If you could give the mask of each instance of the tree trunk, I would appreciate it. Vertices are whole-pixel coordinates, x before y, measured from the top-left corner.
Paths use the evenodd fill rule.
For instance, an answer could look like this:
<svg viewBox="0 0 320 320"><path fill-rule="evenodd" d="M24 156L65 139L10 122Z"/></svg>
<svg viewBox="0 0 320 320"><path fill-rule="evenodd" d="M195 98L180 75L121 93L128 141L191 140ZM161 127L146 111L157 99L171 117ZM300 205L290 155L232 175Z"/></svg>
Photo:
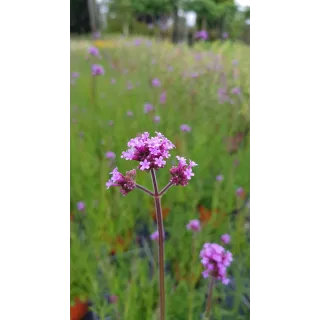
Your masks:
<svg viewBox="0 0 320 320"><path fill-rule="evenodd" d="M174 43L178 43L179 41L179 20L178 11L178 7L175 3L173 6L173 24L172 41Z"/></svg>

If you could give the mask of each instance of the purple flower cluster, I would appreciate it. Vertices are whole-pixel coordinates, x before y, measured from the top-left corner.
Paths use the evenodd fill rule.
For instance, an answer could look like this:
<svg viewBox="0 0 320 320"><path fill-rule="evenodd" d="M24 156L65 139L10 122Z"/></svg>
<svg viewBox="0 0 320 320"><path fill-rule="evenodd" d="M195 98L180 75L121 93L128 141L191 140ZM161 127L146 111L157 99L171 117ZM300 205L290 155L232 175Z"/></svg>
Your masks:
<svg viewBox="0 0 320 320"><path fill-rule="evenodd" d="M221 245L213 243L205 243L200 253L201 262L205 269L202 274L204 278L212 276L217 280L221 280L223 284L227 285L230 281L227 277L227 267L229 267L233 259L232 253L224 249Z"/></svg>
<svg viewBox="0 0 320 320"><path fill-rule="evenodd" d="M196 39L200 39L207 40L209 36L208 37L208 32L205 30L200 30L202 31L198 31L195 36Z"/></svg>
<svg viewBox="0 0 320 320"><path fill-rule="evenodd" d="M179 163L177 167L175 166L170 169L171 179L170 178L171 183L177 186L179 185L184 186L186 186L191 178L194 174L192 171L192 167L197 166L197 165L194 161L190 160L189 161L189 166L187 163L186 159L182 157L177 156L176 158L178 159Z"/></svg>
<svg viewBox="0 0 320 320"><path fill-rule="evenodd" d="M110 186L121 186L120 191L123 196L127 195L129 192L133 190L136 186L135 180L136 176L136 170L134 169L126 172L126 176L125 176L119 172L117 168L116 168L109 174L113 174L112 175L111 179L106 183L107 190L108 188L109 190Z"/></svg>
<svg viewBox="0 0 320 320"><path fill-rule="evenodd" d="M129 150L123 152L121 158L128 160L132 160L139 161L139 169L143 171L149 171L151 168L156 169L163 168L166 163L165 159L168 159L170 156L169 151L175 147L171 142L160 133L158 131L156 137L150 137L149 133L145 132L139 136L130 140L128 143Z"/></svg>
<svg viewBox="0 0 320 320"><path fill-rule="evenodd" d="M104 75L104 70L103 66L95 64L93 64L91 68L92 74L93 76Z"/></svg>
<svg viewBox="0 0 320 320"><path fill-rule="evenodd" d="M161 85L161 83L159 79L155 78L152 80L152 86L156 87L160 87Z"/></svg>
<svg viewBox="0 0 320 320"><path fill-rule="evenodd" d="M99 50L95 47L89 47L88 52L90 54L93 56L94 56L98 57L99 55Z"/></svg>

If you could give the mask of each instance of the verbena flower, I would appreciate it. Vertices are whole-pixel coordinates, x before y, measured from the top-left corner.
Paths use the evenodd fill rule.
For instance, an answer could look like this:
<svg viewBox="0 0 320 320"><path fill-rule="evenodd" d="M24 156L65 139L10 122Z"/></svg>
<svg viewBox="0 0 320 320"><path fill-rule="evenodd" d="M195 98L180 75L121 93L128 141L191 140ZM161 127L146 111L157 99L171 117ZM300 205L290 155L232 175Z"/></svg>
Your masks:
<svg viewBox="0 0 320 320"><path fill-rule="evenodd" d="M241 89L238 87L236 87L232 89L231 92L231 93L235 95L239 95L241 93Z"/></svg>
<svg viewBox="0 0 320 320"><path fill-rule="evenodd" d="M110 151L108 151L108 153L107 151L105 155L107 159L115 159L116 156L114 152Z"/></svg>
<svg viewBox="0 0 320 320"><path fill-rule="evenodd" d="M94 47L89 47L88 52L90 54L93 56L99 56L99 52L98 48Z"/></svg>
<svg viewBox="0 0 320 320"><path fill-rule="evenodd" d="M163 91L160 96L160 104L165 104L166 103L167 95L165 91Z"/></svg>
<svg viewBox="0 0 320 320"><path fill-rule="evenodd" d="M222 181L223 179L223 175L219 175L217 176L216 177L217 182L218 181Z"/></svg>
<svg viewBox="0 0 320 320"><path fill-rule="evenodd" d="M195 36L196 39L200 39L207 40L209 36L208 37L208 32L205 30L200 30L202 31L198 31Z"/></svg>
<svg viewBox="0 0 320 320"><path fill-rule="evenodd" d="M158 230L156 231L150 235L150 239L154 241L158 241L159 239L159 234ZM165 238L165 235L164 236Z"/></svg>
<svg viewBox="0 0 320 320"><path fill-rule="evenodd" d="M228 234L223 234L221 237L221 241L225 244L229 244L231 240L231 236Z"/></svg>
<svg viewBox="0 0 320 320"><path fill-rule="evenodd" d="M152 80L152 85L155 87L160 87L161 85L161 83L159 79L156 78Z"/></svg>
<svg viewBox="0 0 320 320"><path fill-rule="evenodd" d="M155 137L150 137L149 133L145 132L139 136L130 140L128 143L129 150L123 152L121 158L128 160L134 160L139 162L139 169L143 171L148 171L151 169L156 169L163 168L166 163L165 159L168 159L170 156L169 151L175 147L168 139L161 134L162 133L157 132Z"/></svg>
<svg viewBox="0 0 320 320"><path fill-rule="evenodd" d="M85 203L81 201L80 200L77 204L77 207L78 211L83 211L85 208Z"/></svg>
<svg viewBox="0 0 320 320"><path fill-rule="evenodd" d="M149 103L146 103L144 106L144 112L147 113L148 113L153 110L153 105Z"/></svg>
<svg viewBox="0 0 320 320"><path fill-rule="evenodd" d="M221 245L213 243L205 243L200 253L201 262L205 269L202 273L204 278L212 276L217 280L221 281L221 282L226 285L231 281L227 277L227 268L231 265L232 259L233 261L232 253L224 249Z"/></svg>
<svg viewBox="0 0 320 320"><path fill-rule="evenodd" d="M160 122L160 116L156 116L158 115L154 116L154 122L156 122L156 123Z"/></svg>
<svg viewBox="0 0 320 320"><path fill-rule="evenodd" d="M133 116L133 112L132 111L128 111L127 114L127 116L131 116L129 117Z"/></svg>
<svg viewBox="0 0 320 320"><path fill-rule="evenodd" d="M93 64L91 68L92 74L93 76L104 75L104 70L103 66L95 64Z"/></svg>
<svg viewBox="0 0 320 320"><path fill-rule="evenodd" d="M180 127L181 132L182 131L189 132L191 131L191 127L190 126L186 124L182 124Z"/></svg>
<svg viewBox="0 0 320 320"><path fill-rule="evenodd" d="M222 35L223 39L227 39L229 36L230 35L226 32L225 31Z"/></svg>
<svg viewBox="0 0 320 320"><path fill-rule="evenodd" d="M197 165L196 163L191 160L189 160L189 164L187 164L187 160L185 158L177 156L176 158L177 158L179 162L178 166L174 166L170 169L171 179L170 178L171 183L177 186L180 185L185 187L188 183L188 179L189 181L193 175L194 177L194 173L192 172L192 168Z"/></svg>
<svg viewBox="0 0 320 320"><path fill-rule="evenodd" d="M121 194L124 196L126 195L136 187L135 179L136 177L136 171L135 169L128 171L127 171L125 176L119 172L117 168L116 168L109 174L113 174L112 175L111 179L105 184L108 190L111 186L118 187L119 185Z"/></svg>
<svg viewBox="0 0 320 320"><path fill-rule="evenodd" d="M199 220L195 219L194 220L190 220L186 227L187 229L195 232L199 232L201 229L201 225Z"/></svg>

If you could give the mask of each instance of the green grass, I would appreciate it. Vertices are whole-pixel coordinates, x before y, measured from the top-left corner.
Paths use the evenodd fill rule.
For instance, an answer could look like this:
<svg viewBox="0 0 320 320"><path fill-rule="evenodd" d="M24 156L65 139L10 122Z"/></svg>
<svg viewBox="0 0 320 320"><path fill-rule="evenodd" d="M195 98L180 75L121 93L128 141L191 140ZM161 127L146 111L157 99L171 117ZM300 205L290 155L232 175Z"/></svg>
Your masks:
<svg viewBox="0 0 320 320"><path fill-rule="evenodd" d="M171 209L163 225L170 236L165 243L166 261L179 269L179 277L172 271L167 274L166 284L167 318L172 320L199 319L204 310L205 296L208 282L204 279L192 282L184 279L190 274L201 275L199 252L205 242L220 242L221 234L228 233L233 237L229 249L235 255L231 270L237 288L229 294L235 299L232 309L226 305L226 289L219 283L215 289L213 312L216 319L248 319L249 310L242 303L243 295L248 293L246 282L249 276L249 247L244 226L248 211L247 207L241 211L233 221L229 214L234 208L242 206L244 200L236 197L236 189L241 186L248 194L250 189L249 135L234 154L229 155L225 139L249 128L249 47L228 42L215 44L209 48L199 45L191 50L186 47L174 47L157 43L147 46L144 41L140 46L135 46L132 41L113 39L118 47L101 49L102 60L90 57L90 61L85 60L86 48L71 50L71 71L81 73L71 88L71 208L75 219L71 226L71 301L76 297L90 298L94 304L94 311L103 319L112 314L112 319L131 320L156 319L158 299L158 279L156 267L148 267L156 257L156 247L146 243L149 248L140 249L134 240L137 221L141 221L147 225L151 234L156 228L151 216L153 208L152 198L136 189L124 198L116 187L106 190L105 184L109 179L109 174L116 165L122 173L138 165L120 158L121 152L127 149L127 142L138 133L160 131L178 147L171 152L172 160L178 155L190 158L199 164L194 170L195 174L187 187L172 187L162 199L162 207ZM213 214L211 220L203 225L202 232L197 234L195 240L195 252L192 253L192 234L185 229L189 219L199 219L199 203L209 210L220 209L220 214ZM219 103L218 90L225 81L229 91L234 87L240 86L242 93L240 97L229 94L235 103ZM106 75L92 79L90 69L92 61L104 66ZM168 181L171 159L166 167L157 173L158 183L162 188ZM144 172L137 172L137 182L152 190L150 175ZM103 296L105 292L118 296L118 302L109 306ZM125 248L115 244L118 236L129 238ZM108 151L116 152L116 158L113 164L103 156ZM144 113L144 103L152 103L156 111L149 114ZM159 78L162 84L161 88L151 88L150 81L154 78ZM86 203L85 213L77 212L76 205L79 200ZM167 91L167 102L163 105L158 104L161 91ZM192 132L180 132L180 124L187 124L192 128ZM199 78L182 77L184 73L200 72ZM79 237L79 224L85 226L85 236ZM117 259L111 259L108 254L113 249L117 251ZM209 65L219 64L221 69L208 70ZM217 182L215 178L219 173L224 176L223 182ZM156 125L153 120L155 114L162 118ZM234 79L233 74L235 68L240 72L238 78ZM128 80L134 85L132 90L127 89ZM238 60L238 68L231 63L234 59ZM226 218L221 219L221 212L227 212ZM129 110L133 112L133 117L126 116ZM243 308L245 315L240 315L239 308ZM196 59L195 54L201 54L201 59ZM168 66L172 66L174 70L168 72ZM115 79L117 83L111 85L111 79Z"/></svg>

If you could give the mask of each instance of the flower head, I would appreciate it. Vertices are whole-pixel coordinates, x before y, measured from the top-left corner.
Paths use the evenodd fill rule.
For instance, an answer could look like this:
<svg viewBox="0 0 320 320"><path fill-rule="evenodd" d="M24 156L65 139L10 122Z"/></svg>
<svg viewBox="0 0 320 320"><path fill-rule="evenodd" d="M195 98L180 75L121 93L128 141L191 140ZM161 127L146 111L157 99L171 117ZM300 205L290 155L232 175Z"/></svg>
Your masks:
<svg viewBox="0 0 320 320"><path fill-rule="evenodd" d="M159 79L155 78L152 80L152 85L155 87L160 87L161 85L161 83Z"/></svg>
<svg viewBox="0 0 320 320"><path fill-rule="evenodd" d="M127 160L133 160L139 162L139 169L143 171L148 171L151 169L156 169L163 168L165 164L165 159L168 159L170 156L169 151L174 148L174 146L171 141L170 141L160 133L158 131L156 137L150 137L149 133L145 132L139 136L130 140L128 143L129 150L123 152L121 157Z"/></svg>
<svg viewBox="0 0 320 320"><path fill-rule="evenodd" d="M147 113L148 113L153 110L153 105L149 103L146 103L144 106L144 112Z"/></svg>
<svg viewBox="0 0 320 320"><path fill-rule="evenodd" d="M136 186L135 180L136 176L136 170L127 171L125 176L119 172L117 168L116 168L109 174L113 174L112 175L111 179L105 184L108 190L111 186L120 187L120 191L123 196L127 195L129 192L133 190Z"/></svg>
<svg viewBox="0 0 320 320"><path fill-rule="evenodd" d="M201 229L200 221L196 219L194 220L189 220L191 221L187 224L186 228L189 230L191 230L195 232L199 232Z"/></svg>
<svg viewBox="0 0 320 320"><path fill-rule="evenodd" d="M129 110L127 113L127 116L131 117L132 115L133 117L133 112Z"/></svg>
<svg viewBox="0 0 320 320"><path fill-rule="evenodd" d="M187 163L186 159L182 157L177 156L176 158L177 158L179 162L178 166L173 166L170 170L171 178L170 180L174 185L179 186L177 185L185 186L189 183L188 182L194 174L192 171L192 167L197 166L197 164L191 160L189 160L189 166Z"/></svg>
<svg viewBox="0 0 320 320"><path fill-rule="evenodd" d="M207 40L209 36L208 37L208 32L205 30L200 30L202 31L198 31L195 36L196 39L200 39Z"/></svg>
<svg viewBox="0 0 320 320"><path fill-rule="evenodd" d="M77 204L77 207L78 211L83 211L85 208L85 203L81 201L80 200Z"/></svg>
<svg viewBox="0 0 320 320"><path fill-rule="evenodd" d="M158 123L159 121L160 123L160 116L154 116L154 122Z"/></svg>
<svg viewBox="0 0 320 320"><path fill-rule="evenodd" d="M165 91L163 91L160 96L160 104L165 104L166 102L167 96Z"/></svg>
<svg viewBox="0 0 320 320"><path fill-rule="evenodd" d="M158 241L159 237L159 233L158 230L156 231L150 235L150 239L154 241ZM164 236L165 238L165 235Z"/></svg>
<svg viewBox="0 0 320 320"><path fill-rule="evenodd" d="M71 76L73 77L71 78L75 78L74 79L79 77L79 72L73 72Z"/></svg>
<svg viewBox="0 0 320 320"><path fill-rule="evenodd" d="M236 194L239 198L240 197L244 195L244 189L242 187L239 187L238 189L237 187Z"/></svg>
<svg viewBox="0 0 320 320"><path fill-rule="evenodd" d="M217 181L222 181L224 177L222 176L224 175L217 175L216 178Z"/></svg>
<svg viewBox="0 0 320 320"><path fill-rule="evenodd" d="M236 87L232 89L231 92L231 93L235 95L239 95L241 93L241 89L238 87Z"/></svg>
<svg viewBox="0 0 320 320"><path fill-rule="evenodd" d="M114 152L110 151L108 151L107 153L106 151L105 157L108 159L115 159L116 156Z"/></svg>
<svg viewBox="0 0 320 320"><path fill-rule="evenodd" d="M91 68L92 74L93 76L104 75L104 70L103 66L95 64L93 64Z"/></svg>
<svg viewBox="0 0 320 320"><path fill-rule="evenodd" d="M203 273L202 273L205 279L209 276L213 276L216 279L222 281L222 283L227 285L230 281L227 277L227 267L229 267L233 259L231 252L227 251L221 246L219 244L211 243L205 243L200 253L201 262L205 269Z"/></svg>
<svg viewBox="0 0 320 320"><path fill-rule="evenodd" d="M191 131L191 127L190 126L186 124L182 124L180 127L180 130L186 132L190 132Z"/></svg>
<svg viewBox="0 0 320 320"><path fill-rule="evenodd" d="M111 84L115 84L116 82L116 80L115 79L111 79Z"/></svg>
<svg viewBox="0 0 320 320"><path fill-rule="evenodd" d="M94 47L89 47L88 52L90 54L93 56L99 56L99 52L98 48Z"/></svg>
<svg viewBox="0 0 320 320"><path fill-rule="evenodd" d="M221 237L221 241L225 244L229 244L231 240L231 236L228 234L223 234Z"/></svg>

